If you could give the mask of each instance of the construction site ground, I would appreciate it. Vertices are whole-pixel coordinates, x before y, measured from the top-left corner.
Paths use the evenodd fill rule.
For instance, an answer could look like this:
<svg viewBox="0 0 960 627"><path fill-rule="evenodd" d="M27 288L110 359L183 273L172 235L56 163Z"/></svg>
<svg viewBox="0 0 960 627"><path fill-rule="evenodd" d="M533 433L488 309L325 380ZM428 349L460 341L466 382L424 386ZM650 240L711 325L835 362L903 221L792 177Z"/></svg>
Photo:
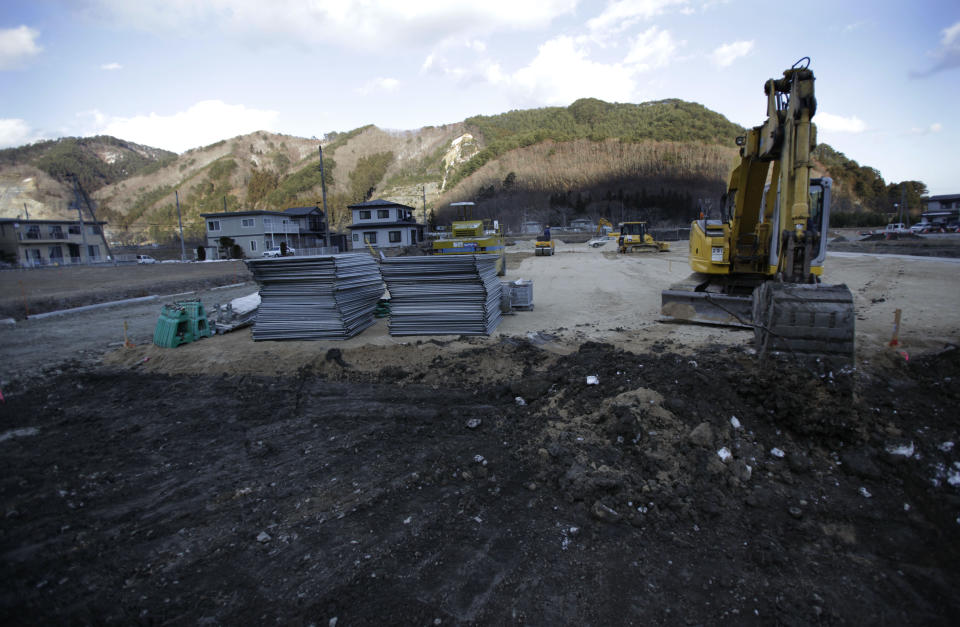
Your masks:
<svg viewBox="0 0 960 627"><path fill-rule="evenodd" d="M955 624L960 618L960 436L956 409L960 395L960 259L910 255L907 248L836 251L827 258L827 280L851 287L857 312L856 365L836 371L780 358L757 360L749 331L658 322L659 292L689 274L683 241L662 254L617 255L611 242L600 248L558 241L555 257L535 257L532 239L509 246L507 279L532 279L535 307L506 316L492 337L390 337L386 319L346 342L252 342L249 328L167 350L151 345L153 327L166 296L191 290L207 307L256 290L253 284L215 289L247 280L239 264L164 264L132 294L122 267L95 301L155 293L163 298L26 321L12 308L13 323L0 324L0 492L4 508L0 522L0 617L5 623L314 624L714 624ZM30 272L0 272L4 295L23 284L22 302L35 283ZM194 266L224 266L217 276L192 276ZM896 346L890 346L897 309L902 321ZM77 303L51 289L50 302ZM960 235L938 245L960 247Z"/></svg>

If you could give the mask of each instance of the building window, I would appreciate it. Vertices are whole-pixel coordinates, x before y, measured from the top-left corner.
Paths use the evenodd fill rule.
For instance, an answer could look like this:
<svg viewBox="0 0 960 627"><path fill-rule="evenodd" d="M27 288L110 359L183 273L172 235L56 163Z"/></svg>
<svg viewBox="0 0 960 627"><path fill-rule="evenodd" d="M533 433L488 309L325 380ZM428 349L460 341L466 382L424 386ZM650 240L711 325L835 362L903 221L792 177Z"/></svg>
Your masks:
<svg viewBox="0 0 960 627"><path fill-rule="evenodd" d="M100 234L100 229L99 225L89 225L88 229L88 233L92 235L95 235Z"/></svg>
<svg viewBox="0 0 960 627"><path fill-rule="evenodd" d="M49 249L49 257L51 262L59 263L63 263L63 254L61 246L51 246Z"/></svg>
<svg viewBox="0 0 960 627"><path fill-rule="evenodd" d="M359 219L364 220L370 219L371 217L371 211L369 210L360 210L359 213Z"/></svg>
<svg viewBox="0 0 960 627"><path fill-rule="evenodd" d="M53 225L49 227L49 234L51 238L56 239L64 239L62 228L60 225Z"/></svg>
<svg viewBox="0 0 960 627"><path fill-rule="evenodd" d="M359 242L359 234L357 233L353 233L352 238L354 242Z"/></svg>
<svg viewBox="0 0 960 627"><path fill-rule="evenodd" d="M207 225L209 231L220 231L221 229L220 220L208 220Z"/></svg>
<svg viewBox="0 0 960 627"><path fill-rule="evenodd" d="M257 241L255 240L250 240L250 250L255 252L257 249Z"/></svg>
<svg viewBox="0 0 960 627"><path fill-rule="evenodd" d="M388 209L381 209L377 212L379 220L380 219L387 219L390 217L390 213Z"/></svg>
<svg viewBox="0 0 960 627"><path fill-rule="evenodd" d="M81 228L79 224L74 224L76 225L69 225L68 228L68 233L72 235L81 235L82 233Z"/></svg>
<svg viewBox="0 0 960 627"><path fill-rule="evenodd" d="M27 239L40 239L40 225L29 225L27 231Z"/></svg>
<svg viewBox="0 0 960 627"><path fill-rule="evenodd" d="M95 260L100 258L100 253L98 245L88 245L88 257Z"/></svg>
<svg viewBox="0 0 960 627"><path fill-rule="evenodd" d="M270 217L264 217L263 219L263 223L265 228L272 228L272 218Z"/></svg>
<svg viewBox="0 0 960 627"><path fill-rule="evenodd" d="M362 235L364 235L364 242L368 244L377 244L377 232L366 232Z"/></svg>
<svg viewBox="0 0 960 627"><path fill-rule="evenodd" d="M244 228L253 228L255 225L255 219L253 218L243 218L241 221L241 226Z"/></svg>
<svg viewBox="0 0 960 627"><path fill-rule="evenodd" d="M394 243L399 243L401 240L401 231L389 231L389 242Z"/></svg>

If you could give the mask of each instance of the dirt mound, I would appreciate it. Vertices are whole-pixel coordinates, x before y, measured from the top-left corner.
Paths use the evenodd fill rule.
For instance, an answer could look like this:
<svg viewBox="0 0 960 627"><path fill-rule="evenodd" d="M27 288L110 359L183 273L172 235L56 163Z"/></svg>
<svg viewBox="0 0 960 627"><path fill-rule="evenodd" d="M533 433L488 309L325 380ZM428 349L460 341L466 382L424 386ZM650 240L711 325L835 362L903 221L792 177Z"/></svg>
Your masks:
<svg viewBox="0 0 960 627"><path fill-rule="evenodd" d="M26 389L9 391L0 411L0 484L6 513L0 525L1 616L7 624L54 622L296 623L401 624L578 624L764 622L798 625L816 622L956 624L960 526L960 454L955 448L960 352L953 347L909 362L894 352L865 369L835 372L805 369L787 360L759 362L742 349L718 346L681 356L666 342L640 354L589 341L567 355L552 354L523 339L505 338L496 345L397 346L395 360L363 368L358 353L325 353L290 376L171 376L131 369L63 372Z"/></svg>

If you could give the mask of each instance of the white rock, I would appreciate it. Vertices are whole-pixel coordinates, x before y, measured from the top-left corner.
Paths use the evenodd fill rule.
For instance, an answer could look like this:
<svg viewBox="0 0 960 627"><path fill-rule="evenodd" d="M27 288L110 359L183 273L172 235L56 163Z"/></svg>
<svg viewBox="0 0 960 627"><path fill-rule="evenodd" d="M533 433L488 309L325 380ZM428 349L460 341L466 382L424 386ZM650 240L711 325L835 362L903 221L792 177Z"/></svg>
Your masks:
<svg viewBox="0 0 960 627"><path fill-rule="evenodd" d="M526 404L525 400L521 397L517 396L519 397L515 397L515 403L519 406L525 406Z"/></svg>
<svg viewBox="0 0 960 627"><path fill-rule="evenodd" d="M872 494L864 487L860 487L859 490L860 495L866 498L871 498Z"/></svg>
<svg viewBox="0 0 960 627"><path fill-rule="evenodd" d="M943 452L947 452L951 451L954 447L954 442L950 441L947 441L943 443L937 448Z"/></svg>
<svg viewBox="0 0 960 627"><path fill-rule="evenodd" d="M783 458L785 456L785 452L782 450L776 447L775 447L770 450L770 454L775 457L779 458Z"/></svg>
<svg viewBox="0 0 960 627"><path fill-rule="evenodd" d="M482 421L478 418L471 418L466 422L466 426L471 429L474 429L480 425Z"/></svg>
<svg viewBox="0 0 960 627"><path fill-rule="evenodd" d="M908 457L912 457L915 452L915 447L912 442L907 445L886 446L886 451L893 455Z"/></svg>
<svg viewBox="0 0 960 627"><path fill-rule="evenodd" d="M599 380L597 376L593 375L590 375L586 377L586 384L589 385L597 385L599 384Z"/></svg>
<svg viewBox="0 0 960 627"><path fill-rule="evenodd" d="M740 422L735 415L730 418L730 423L733 428L738 430L742 428L742 426Z"/></svg>
<svg viewBox="0 0 960 627"><path fill-rule="evenodd" d="M270 541L272 539L270 535L265 532L261 531L256 538L257 541L261 543L265 543Z"/></svg>
<svg viewBox="0 0 960 627"><path fill-rule="evenodd" d="M719 456L722 461L726 462L732 459L732 453L727 447L723 447L717 451L717 455Z"/></svg>

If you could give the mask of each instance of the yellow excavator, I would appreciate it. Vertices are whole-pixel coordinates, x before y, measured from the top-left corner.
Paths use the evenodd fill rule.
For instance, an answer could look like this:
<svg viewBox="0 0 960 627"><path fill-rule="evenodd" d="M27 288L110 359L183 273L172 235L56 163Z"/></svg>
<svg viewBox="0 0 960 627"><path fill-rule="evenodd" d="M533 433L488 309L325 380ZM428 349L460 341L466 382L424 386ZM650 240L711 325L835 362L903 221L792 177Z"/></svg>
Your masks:
<svg viewBox="0 0 960 627"><path fill-rule="evenodd" d="M620 228L618 240L618 250L621 253L640 252L665 252L669 251L669 244L665 242L655 240L649 232L646 222L635 221L637 222L624 222L620 224Z"/></svg>
<svg viewBox="0 0 960 627"><path fill-rule="evenodd" d="M698 219L691 224L689 259L693 275L662 293L662 315L664 319L753 328L758 352L785 352L804 358L827 358L848 363L854 361L854 314L852 293L845 285L829 285L822 282L830 209L831 179L811 177L811 151L816 145L814 78L807 56L785 71L782 78L766 80L767 120L736 140L740 148L740 162L732 173L723 199L720 219Z"/></svg>

